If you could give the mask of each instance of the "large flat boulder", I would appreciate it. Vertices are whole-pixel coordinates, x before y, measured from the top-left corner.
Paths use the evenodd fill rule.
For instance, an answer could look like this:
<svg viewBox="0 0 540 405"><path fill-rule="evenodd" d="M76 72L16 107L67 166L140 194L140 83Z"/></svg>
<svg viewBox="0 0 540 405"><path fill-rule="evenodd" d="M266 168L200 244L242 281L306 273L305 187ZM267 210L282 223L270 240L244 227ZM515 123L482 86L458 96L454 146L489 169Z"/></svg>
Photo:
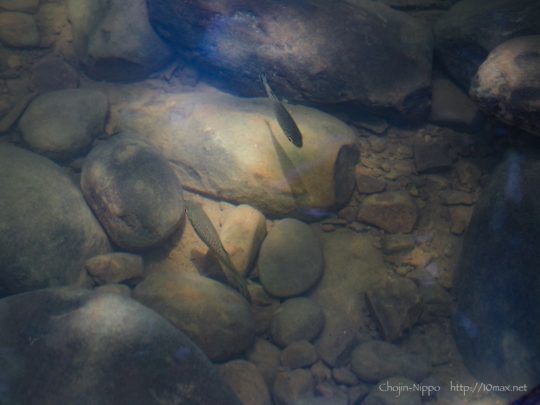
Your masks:
<svg viewBox="0 0 540 405"><path fill-rule="evenodd" d="M295 105L287 106L303 135L304 145L299 149L287 139L277 121L268 99L248 99L236 97L210 89L168 94L159 89L143 85L139 86L109 86L112 107L110 131L126 130L140 133L171 162L183 186L187 189L223 200L247 204L273 215L297 214L306 217L348 201L354 187L354 168L358 155L354 130L336 118L311 108Z"/></svg>
<svg viewBox="0 0 540 405"><path fill-rule="evenodd" d="M277 93L291 100L305 100L318 103L356 102L370 107L387 108L409 116L421 114L429 110L432 43L430 31L407 15L371 1L337 2L298 0L279 2L268 0L221 0L180 2L169 0L147 0L150 21L158 33L185 59L207 74L207 79L239 95L250 96L265 94L258 75L265 73Z"/></svg>
<svg viewBox="0 0 540 405"><path fill-rule="evenodd" d="M458 347L468 367L478 379L490 384L525 384L535 387L540 381L540 296L537 291L540 284L538 245L540 238L540 205L538 199L538 185L540 181L540 158L538 154L510 153L494 173L491 181L476 204L471 223L464 239L463 248L454 284L454 293L458 304L454 320L454 333Z"/></svg>
<svg viewBox="0 0 540 405"><path fill-rule="evenodd" d="M7 144L0 144L0 151L0 234L0 297L8 295L51 286L62 286L76 282L85 260L93 256L108 252L110 248L107 237L87 205L78 187L68 175L58 166L48 159L20 148Z"/></svg>
<svg viewBox="0 0 540 405"><path fill-rule="evenodd" d="M435 50L436 54L452 77L467 91L471 80L490 52L497 46L509 39L524 35L540 34L540 2L533 0L461 0L439 19L435 27Z"/></svg>
<svg viewBox="0 0 540 405"><path fill-rule="evenodd" d="M62 288L36 291L4 298L0 302L0 360L2 367L0 374L0 404L25 404L38 403L43 405L74 404L78 403L110 405L153 405L175 403L198 405L214 404L239 405L239 401L201 350L184 335L156 313L133 300L119 294L93 293L89 291Z"/></svg>

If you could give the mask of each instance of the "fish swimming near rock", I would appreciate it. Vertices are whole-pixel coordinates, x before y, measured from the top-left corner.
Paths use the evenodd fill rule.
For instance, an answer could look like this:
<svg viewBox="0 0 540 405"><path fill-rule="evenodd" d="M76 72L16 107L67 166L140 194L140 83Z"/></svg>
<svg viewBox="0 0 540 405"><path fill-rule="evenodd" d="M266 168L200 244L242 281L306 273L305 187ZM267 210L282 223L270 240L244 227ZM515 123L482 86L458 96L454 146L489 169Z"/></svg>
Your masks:
<svg viewBox="0 0 540 405"><path fill-rule="evenodd" d="M281 101L275 95L269 85L265 75L261 74L261 79L268 97L272 102L275 115L280 126L286 136L293 144L299 148L301 148L303 144L303 137L296 123Z"/></svg>
<svg viewBox="0 0 540 405"><path fill-rule="evenodd" d="M214 226L202 207L198 204L189 200L185 200L186 213L194 230L198 236L207 246L212 254L217 258L221 265L222 270L229 284L241 294L251 303L251 297L247 288L247 284L245 280L236 269L224 247Z"/></svg>

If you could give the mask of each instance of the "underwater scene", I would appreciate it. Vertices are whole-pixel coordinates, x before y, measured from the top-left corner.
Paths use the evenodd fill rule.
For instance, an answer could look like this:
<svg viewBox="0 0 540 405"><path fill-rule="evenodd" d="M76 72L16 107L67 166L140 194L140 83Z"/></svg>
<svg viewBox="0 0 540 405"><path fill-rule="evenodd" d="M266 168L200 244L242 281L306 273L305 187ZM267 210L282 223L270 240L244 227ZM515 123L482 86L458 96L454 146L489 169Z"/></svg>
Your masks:
<svg viewBox="0 0 540 405"><path fill-rule="evenodd" d="M540 0L0 0L0 405L540 405Z"/></svg>

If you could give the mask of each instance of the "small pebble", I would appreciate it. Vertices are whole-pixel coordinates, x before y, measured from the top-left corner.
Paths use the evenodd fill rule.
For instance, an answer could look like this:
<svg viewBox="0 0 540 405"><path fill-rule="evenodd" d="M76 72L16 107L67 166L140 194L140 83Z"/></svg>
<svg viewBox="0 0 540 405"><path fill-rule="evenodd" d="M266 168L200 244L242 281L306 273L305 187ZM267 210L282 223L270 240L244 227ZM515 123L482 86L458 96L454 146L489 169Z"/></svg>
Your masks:
<svg viewBox="0 0 540 405"><path fill-rule="evenodd" d="M332 224L328 223L322 223L321 226L321 230L324 232L333 232L336 230L336 226Z"/></svg>
<svg viewBox="0 0 540 405"><path fill-rule="evenodd" d="M292 343L285 348L281 354L281 365L290 369L294 369L306 367L313 365L318 360L318 356L315 348L312 344L305 340Z"/></svg>
<svg viewBox="0 0 540 405"><path fill-rule="evenodd" d="M331 380L332 378L332 370L328 367L325 364L325 363L320 360L313 364L310 369L313 376L316 382L319 383L325 381Z"/></svg>
<svg viewBox="0 0 540 405"><path fill-rule="evenodd" d="M359 383L358 377L349 369L344 367L339 367L341 368L336 368L332 370L332 375L336 383L351 386L353 386Z"/></svg>

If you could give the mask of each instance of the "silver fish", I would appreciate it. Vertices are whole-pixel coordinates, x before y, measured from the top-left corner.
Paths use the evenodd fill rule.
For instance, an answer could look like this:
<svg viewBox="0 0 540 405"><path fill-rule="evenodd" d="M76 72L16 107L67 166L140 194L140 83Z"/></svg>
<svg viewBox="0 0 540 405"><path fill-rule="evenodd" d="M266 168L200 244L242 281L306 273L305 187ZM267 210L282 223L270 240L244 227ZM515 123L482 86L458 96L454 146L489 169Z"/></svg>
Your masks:
<svg viewBox="0 0 540 405"><path fill-rule="evenodd" d="M245 280L236 269L228 254L224 248L217 232L206 213L200 205L190 200L185 200L186 213L194 230L198 236L207 246L212 254L217 258L221 265L222 270L229 284L241 294L251 303L251 297L247 288L247 284Z"/></svg>
<svg viewBox="0 0 540 405"><path fill-rule="evenodd" d="M297 147L301 148L303 144L302 135L296 123L281 101L276 97L269 85L265 75L261 74L261 79L268 97L272 102L275 115L280 126L287 138Z"/></svg>

